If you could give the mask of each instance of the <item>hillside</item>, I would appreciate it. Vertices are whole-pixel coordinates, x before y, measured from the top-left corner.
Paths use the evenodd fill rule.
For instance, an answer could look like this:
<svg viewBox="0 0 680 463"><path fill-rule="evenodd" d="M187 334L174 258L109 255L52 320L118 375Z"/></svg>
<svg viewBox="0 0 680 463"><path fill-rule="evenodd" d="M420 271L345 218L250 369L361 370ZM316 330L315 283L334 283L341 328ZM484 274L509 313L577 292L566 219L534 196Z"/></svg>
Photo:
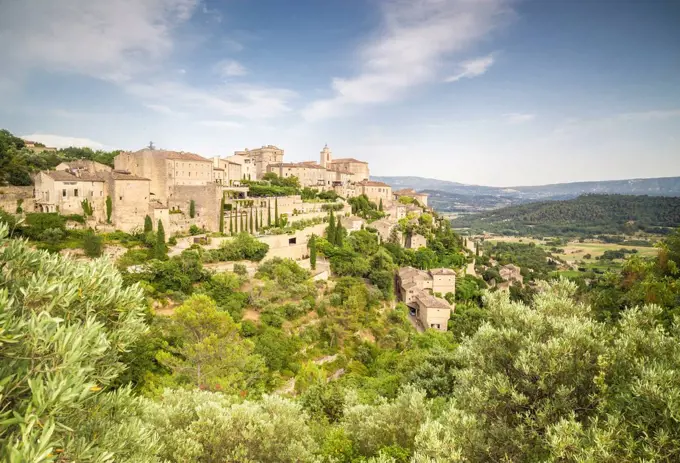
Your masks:
<svg viewBox="0 0 680 463"><path fill-rule="evenodd" d="M667 229L680 225L680 198L668 197L621 195L584 195L575 199L559 201L546 201L502 208L493 211L465 216L451 221L455 228L470 228L476 231L483 231L507 234L534 235L566 235L633 232L639 230L651 232L663 232Z"/></svg>
<svg viewBox="0 0 680 463"><path fill-rule="evenodd" d="M525 200L554 199L569 199L585 194L616 194L662 196L680 196L680 177L674 177L582 182L565 183L534 186L519 186L506 188L464 184L428 178L406 176L408 177L374 177L375 179L389 184L394 188L413 188L419 190L435 190L462 195L485 195L500 196Z"/></svg>

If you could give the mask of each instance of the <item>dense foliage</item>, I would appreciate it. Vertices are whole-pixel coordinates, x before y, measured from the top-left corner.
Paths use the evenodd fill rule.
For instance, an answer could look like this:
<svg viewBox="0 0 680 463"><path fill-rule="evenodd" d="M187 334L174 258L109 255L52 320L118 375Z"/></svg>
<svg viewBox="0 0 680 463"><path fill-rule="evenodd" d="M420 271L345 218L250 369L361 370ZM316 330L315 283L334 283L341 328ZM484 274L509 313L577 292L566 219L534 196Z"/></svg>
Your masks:
<svg viewBox="0 0 680 463"><path fill-rule="evenodd" d="M672 197L609 195L584 195L575 199L564 201L548 201L503 208L488 212L463 216L452 222L454 227L512 235L536 236L581 235L632 233L637 231L656 232L665 232L680 223L680 198Z"/></svg>
<svg viewBox="0 0 680 463"><path fill-rule="evenodd" d="M54 151L36 152L26 147L24 141L3 128L0 132L0 185L32 185L31 174L44 170L52 169L62 162L80 159L92 160L106 165L113 166L113 159L121 151L114 151L108 152L99 150L95 151L89 148L81 148L71 147Z"/></svg>

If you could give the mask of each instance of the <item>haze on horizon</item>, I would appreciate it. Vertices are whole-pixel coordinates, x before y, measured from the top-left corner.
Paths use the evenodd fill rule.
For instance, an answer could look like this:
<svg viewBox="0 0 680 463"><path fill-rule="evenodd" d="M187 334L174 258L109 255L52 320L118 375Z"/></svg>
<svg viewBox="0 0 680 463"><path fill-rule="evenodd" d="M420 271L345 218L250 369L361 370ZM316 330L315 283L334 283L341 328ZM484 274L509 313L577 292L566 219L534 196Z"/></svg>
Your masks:
<svg viewBox="0 0 680 463"><path fill-rule="evenodd" d="M0 128L54 146L79 145L110 149L139 149L152 140L158 147L195 152L207 157L229 155L235 150L273 144L284 148L288 161L315 160L326 142L337 156L368 160L373 176L412 175L479 185L512 186L680 175L680 31L677 27L680 3L672 0L612 2L473 0L350 0L281 2L274 0L62 0L58 2L24 1L0 3L0 55L4 68L0 80Z"/></svg>

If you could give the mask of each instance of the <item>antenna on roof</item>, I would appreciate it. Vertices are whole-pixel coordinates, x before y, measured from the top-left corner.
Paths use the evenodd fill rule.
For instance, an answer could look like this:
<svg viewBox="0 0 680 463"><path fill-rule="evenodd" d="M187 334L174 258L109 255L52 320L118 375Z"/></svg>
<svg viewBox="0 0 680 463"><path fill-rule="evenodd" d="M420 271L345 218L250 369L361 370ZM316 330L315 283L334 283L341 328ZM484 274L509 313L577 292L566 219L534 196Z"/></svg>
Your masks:
<svg viewBox="0 0 680 463"><path fill-rule="evenodd" d="M150 141L148 147L150 150L154 150L155 148L155 147L152 141Z"/></svg>

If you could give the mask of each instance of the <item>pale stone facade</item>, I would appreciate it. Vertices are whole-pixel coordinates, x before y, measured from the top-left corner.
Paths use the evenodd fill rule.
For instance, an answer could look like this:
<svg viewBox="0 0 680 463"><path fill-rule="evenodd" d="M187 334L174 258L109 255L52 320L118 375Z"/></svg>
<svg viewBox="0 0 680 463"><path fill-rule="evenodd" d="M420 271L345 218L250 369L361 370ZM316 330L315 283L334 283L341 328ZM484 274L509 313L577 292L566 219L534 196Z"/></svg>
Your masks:
<svg viewBox="0 0 680 463"><path fill-rule="evenodd" d="M421 235L417 234L412 234L407 238L406 243L406 247L410 249L418 249L422 247L427 247L427 241L425 237Z"/></svg>
<svg viewBox="0 0 680 463"><path fill-rule="evenodd" d="M393 192L394 200L397 201L402 197L409 197L415 199L421 205L427 207L428 203L427 205L429 194L422 192L417 192L412 189L402 189Z"/></svg>
<svg viewBox="0 0 680 463"><path fill-rule="evenodd" d="M362 194L367 196L369 200L373 202L377 205L382 201L384 209L391 203L392 195L392 189L388 184L381 182L364 180L357 184L358 190L358 194Z"/></svg>
<svg viewBox="0 0 680 463"><path fill-rule="evenodd" d="M399 270L397 277L397 292L401 300L416 311L416 316L426 328L431 328L443 331L447 331L447 324L453 307L444 299L437 296L455 292L455 272L450 269L442 268L425 271L419 270L412 267L404 267Z"/></svg>
<svg viewBox="0 0 680 463"><path fill-rule="evenodd" d="M341 217L341 224L348 232L352 232L361 230L365 222L361 217L355 216L351 216L349 217Z"/></svg>
<svg viewBox="0 0 680 463"><path fill-rule="evenodd" d="M244 166L242 174L242 179L256 180L260 180L268 170L266 169L269 165L283 162L284 150L272 145L267 145L256 149L240 151L235 151L234 156L227 158Z"/></svg>

